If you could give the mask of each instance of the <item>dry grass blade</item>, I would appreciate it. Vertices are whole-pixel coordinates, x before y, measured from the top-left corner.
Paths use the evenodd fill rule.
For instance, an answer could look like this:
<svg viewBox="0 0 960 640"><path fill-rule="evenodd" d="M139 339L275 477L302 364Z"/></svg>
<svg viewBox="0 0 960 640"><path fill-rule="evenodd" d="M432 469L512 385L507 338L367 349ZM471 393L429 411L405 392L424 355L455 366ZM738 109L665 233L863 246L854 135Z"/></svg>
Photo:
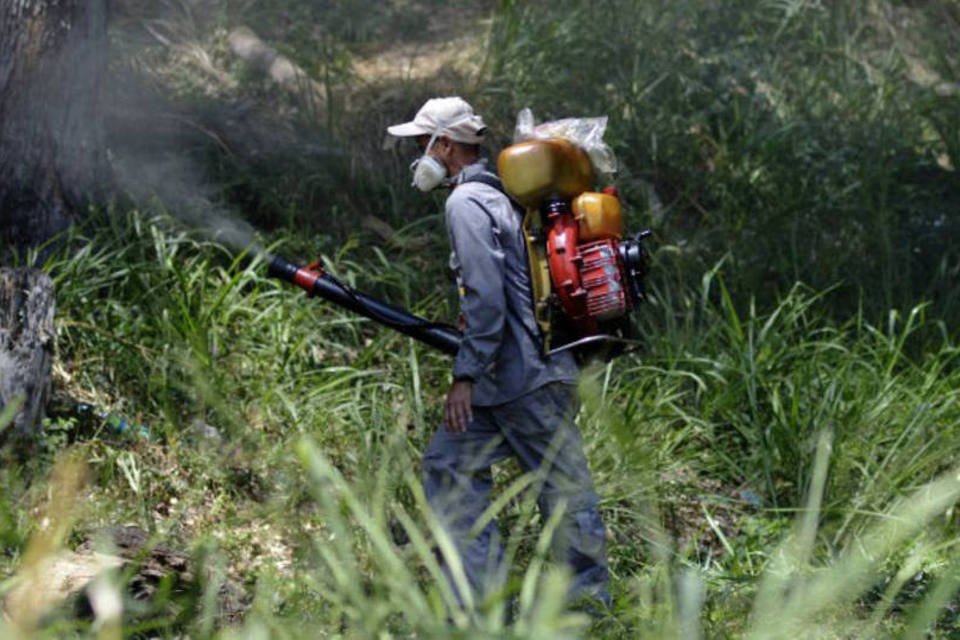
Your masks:
<svg viewBox="0 0 960 640"><path fill-rule="evenodd" d="M49 609L61 603L64 598L71 593L73 574L61 575L58 581L51 572L57 565L58 556L78 514L79 508L83 501L81 496L87 481L87 467L79 455L69 452L60 458L52 470L48 484L48 499L30 541L15 579L16 587L7 597L5 606L13 627L20 637L28 638L33 636L42 617ZM96 573L110 565L106 563L96 568Z"/></svg>

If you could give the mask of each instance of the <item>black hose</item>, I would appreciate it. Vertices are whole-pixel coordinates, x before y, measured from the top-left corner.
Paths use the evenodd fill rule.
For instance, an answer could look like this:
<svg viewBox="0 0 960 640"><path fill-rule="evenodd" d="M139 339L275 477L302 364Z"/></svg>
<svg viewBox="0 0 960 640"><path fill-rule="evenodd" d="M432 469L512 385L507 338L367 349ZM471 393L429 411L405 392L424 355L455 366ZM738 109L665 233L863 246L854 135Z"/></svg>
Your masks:
<svg viewBox="0 0 960 640"><path fill-rule="evenodd" d="M449 324L433 322L358 291L326 273L317 277L312 286L310 293L418 340L450 355L454 355L458 352L462 333ZM295 284L298 267L280 256L272 256L267 275Z"/></svg>

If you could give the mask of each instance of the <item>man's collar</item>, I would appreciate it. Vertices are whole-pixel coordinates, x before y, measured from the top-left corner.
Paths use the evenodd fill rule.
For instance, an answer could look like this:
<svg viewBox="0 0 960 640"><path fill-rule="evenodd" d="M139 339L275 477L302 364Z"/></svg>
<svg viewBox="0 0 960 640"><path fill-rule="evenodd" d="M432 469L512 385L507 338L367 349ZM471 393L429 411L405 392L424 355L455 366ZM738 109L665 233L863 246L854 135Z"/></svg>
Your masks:
<svg viewBox="0 0 960 640"><path fill-rule="evenodd" d="M481 157L475 162L465 167L455 176L451 179L451 188L454 188L476 175L481 174L487 171L487 158Z"/></svg>

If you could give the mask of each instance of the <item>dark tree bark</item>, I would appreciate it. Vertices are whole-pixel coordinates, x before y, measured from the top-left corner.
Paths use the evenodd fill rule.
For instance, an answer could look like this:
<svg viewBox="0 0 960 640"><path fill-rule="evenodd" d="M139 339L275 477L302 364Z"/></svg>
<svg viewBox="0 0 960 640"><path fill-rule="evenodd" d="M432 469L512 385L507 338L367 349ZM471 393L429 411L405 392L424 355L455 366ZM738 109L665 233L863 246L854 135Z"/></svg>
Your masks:
<svg viewBox="0 0 960 640"><path fill-rule="evenodd" d="M81 217L89 200L94 199L108 174L101 100L107 49L106 30L107 0L1 0L0 5L0 260L13 249L23 249L43 243Z"/></svg>
<svg viewBox="0 0 960 640"><path fill-rule="evenodd" d="M22 403L13 421L0 435L0 443L11 440L28 441L41 429L44 410L50 389L51 368L55 342L54 314L55 308L54 286L49 277L41 271L24 269L0 269L0 412L13 401Z"/></svg>

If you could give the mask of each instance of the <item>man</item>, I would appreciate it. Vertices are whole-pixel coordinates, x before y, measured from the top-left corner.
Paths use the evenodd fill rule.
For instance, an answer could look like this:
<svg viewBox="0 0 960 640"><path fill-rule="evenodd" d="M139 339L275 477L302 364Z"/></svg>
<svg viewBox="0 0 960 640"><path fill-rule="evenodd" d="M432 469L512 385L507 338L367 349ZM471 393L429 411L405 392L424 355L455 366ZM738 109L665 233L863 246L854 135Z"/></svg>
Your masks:
<svg viewBox="0 0 960 640"><path fill-rule="evenodd" d="M538 504L544 521L558 508L564 511L554 541L554 553L574 571L571 599L594 598L610 605L604 531L579 432L574 422L578 407L576 392L577 367L569 352L545 358L534 315L526 250L521 228L522 216L502 190L498 178L488 170L479 150L486 128L481 117L460 97L428 99L412 121L387 128L391 135L415 139L423 155L414 164L414 185L426 192L443 185L452 189L445 206L445 220L452 249L451 266L457 274L464 334L453 368L453 381L446 398L443 427L435 433L424 456L422 472L427 499L459 550L473 594L482 597L501 587L505 568L494 522L472 537L472 526L489 505L492 485L491 465L514 455L525 470L539 474Z"/></svg>

